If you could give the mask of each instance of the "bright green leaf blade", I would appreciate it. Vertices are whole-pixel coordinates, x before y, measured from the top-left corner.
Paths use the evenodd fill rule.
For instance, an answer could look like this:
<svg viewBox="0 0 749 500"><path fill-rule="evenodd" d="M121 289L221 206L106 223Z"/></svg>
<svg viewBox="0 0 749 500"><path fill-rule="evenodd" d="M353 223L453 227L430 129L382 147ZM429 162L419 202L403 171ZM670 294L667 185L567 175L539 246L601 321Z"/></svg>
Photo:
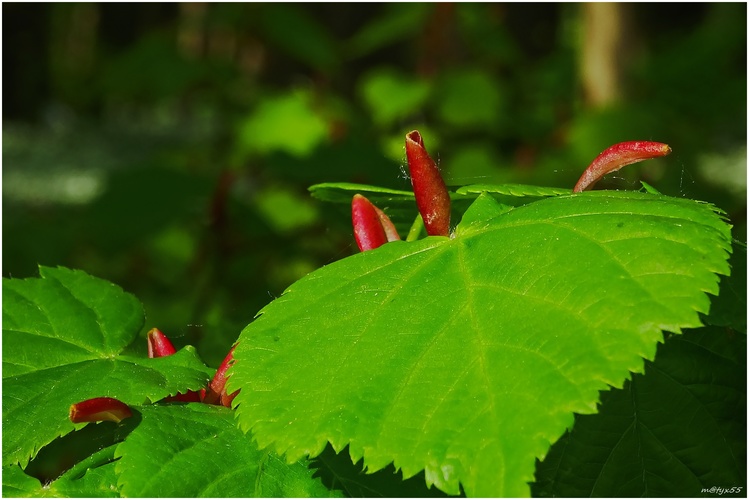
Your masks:
<svg viewBox="0 0 749 500"><path fill-rule="evenodd" d="M2 468L2 496L20 498L39 497L43 495L41 485L37 479L26 474L18 464L12 465L4 465Z"/></svg>
<svg viewBox="0 0 749 500"><path fill-rule="evenodd" d="M236 425L233 411L223 407L195 403L186 405L156 405L139 408L143 420L117 449L116 456L121 457L116 466L122 495L132 497L320 497L338 496L322 485L319 479L312 479L313 472L304 460L290 465L272 453L260 451L248 436L240 431Z"/></svg>
<svg viewBox="0 0 749 500"><path fill-rule="evenodd" d="M349 444L353 459L363 456L368 470L379 470L392 461L408 478L425 468L426 479L448 493L459 493L459 482L469 496L528 496L536 457L541 457L573 422L573 413L594 413L599 392L610 385L621 387L630 372L642 372L643 358L652 359L662 331L701 326L698 314L710 307L706 293L718 293L718 274L728 274L729 228L709 204L632 192L593 192L544 200L499 214L484 228L469 231L453 239L429 238L415 242L393 242L329 265L295 283L242 332L235 354L236 363L229 389L243 388L236 400L241 425L252 432L262 448L271 444L291 460L319 454L328 440L337 451Z"/></svg>
<svg viewBox="0 0 749 500"><path fill-rule="evenodd" d="M117 477L115 469L114 452L117 445L110 445L77 464L48 486L48 489L58 496L69 497L120 497L117 485Z"/></svg>
<svg viewBox="0 0 749 500"><path fill-rule="evenodd" d="M137 299L113 284L92 277L81 271L73 271L63 268L40 267L40 279L29 279L23 280L3 279L3 378L91 359L95 357L106 357L114 355L131 342L143 325L144 313L141 305Z"/></svg>
<svg viewBox="0 0 749 500"><path fill-rule="evenodd" d="M746 337L713 326L685 332L683 336L670 338L659 348L655 363L647 363L645 375L637 375L621 389L603 393L599 414L578 416L572 431L553 446L545 460L538 465L534 496L579 497L691 497L708 496L702 488L746 486ZM744 490L733 496L747 496Z"/></svg>
<svg viewBox="0 0 749 500"><path fill-rule="evenodd" d="M44 445L76 428L67 418L70 405L86 399L103 396L114 397L128 404L144 404L189 389L200 389L211 375L190 346L172 356L153 359L145 358L146 347L144 341L144 358L119 355L138 335L143 323L143 310L138 300L114 285L81 272L60 268L54 269L41 267L41 278L20 280L3 278L3 464L18 463L25 465Z"/></svg>
<svg viewBox="0 0 749 500"><path fill-rule="evenodd" d="M3 466L3 497L52 497L61 498L80 497L87 498L120 497L116 484L115 463L110 460L114 450L114 445L94 455L44 487L36 478L26 474L18 464Z"/></svg>
<svg viewBox="0 0 749 500"><path fill-rule="evenodd" d="M461 187L455 193L462 195L476 195L485 192L496 196L500 195L508 197L521 198L539 198L570 194L572 189L516 184L475 184ZM520 204L517 201L514 205Z"/></svg>

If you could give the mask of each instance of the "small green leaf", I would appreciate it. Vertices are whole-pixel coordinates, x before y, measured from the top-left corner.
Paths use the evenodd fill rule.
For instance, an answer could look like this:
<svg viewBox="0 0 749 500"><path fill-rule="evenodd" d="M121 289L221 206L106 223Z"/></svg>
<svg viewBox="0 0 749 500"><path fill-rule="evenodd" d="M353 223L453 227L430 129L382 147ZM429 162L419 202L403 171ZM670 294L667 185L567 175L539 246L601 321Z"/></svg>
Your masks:
<svg viewBox="0 0 749 500"><path fill-rule="evenodd" d="M240 424L254 435L261 447L272 446L291 461L321 453L328 441L338 451L349 445L354 462L363 456L368 471L380 470L392 462L408 478L424 469L427 483L455 495L463 488L468 496L528 496L536 462L573 422L573 414L595 413L600 390L621 386L631 373L643 372L643 359L652 359L663 330L675 332L701 325L699 314L709 310L708 294L718 293L718 274L729 274L730 228L712 206L688 200L633 192L598 192L544 199L496 215L483 225L452 238L428 238L414 242L393 242L324 267L299 281L263 310L241 334L229 390L243 389L235 400Z"/></svg>
<svg viewBox="0 0 749 500"><path fill-rule="evenodd" d="M494 126L507 115L507 97L500 89L500 82L495 80L485 70L471 69L449 71L442 77L436 90L437 111L441 120L448 124L461 128Z"/></svg>
<svg viewBox="0 0 749 500"><path fill-rule="evenodd" d="M239 127L239 149L244 154L265 154L276 151L281 151L296 157L307 157L328 138L328 125L321 115L313 108L310 95L302 90L264 99L253 112Z"/></svg>
<svg viewBox="0 0 749 500"><path fill-rule="evenodd" d="M388 69L381 69L373 72L364 78L361 85L361 93L365 102L368 106L374 122L382 126L386 126L406 117L420 109L426 101L430 94L432 85L429 80L419 79Z"/></svg>
<svg viewBox="0 0 749 500"><path fill-rule="evenodd" d="M122 496L137 497L322 497L338 496L323 486L319 479L315 479L305 460L289 465L274 454L259 450L249 437L240 431L234 422L234 412L224 407L193 403L185 405L159 405L140 407L142 422L117 449L116 456L121 457L116 466Z"/></svg>
<svg viewBox="0 0 749 500"><path fill-rule="evenodd" d="M415 199L414 195L412 191L398 190L369 185L341 182L337 183L322 183L311 186L309 190L314 197L323 201L350 204L354 194L362 194L374 203L397 201L399 202L408 201L412 203Z"/></svg>
<svg viewBox="0 0 749 500"><path fill-rule="evenodd" d="M136 298L110 283L70 269L40 267L41 278L25 279L3 279L3 438L3 464L26 464L41 447L76 428L67 417L71 404L95 397L114 397L128 404L142 404L148 401L154 401L187 389L195 390L204 386L211 373L197 357L192 346L183 349L173 356L151 359L145 358L146 346L143 340L143 358L119 354L137 338L143 324L143 310Z"/></svg>

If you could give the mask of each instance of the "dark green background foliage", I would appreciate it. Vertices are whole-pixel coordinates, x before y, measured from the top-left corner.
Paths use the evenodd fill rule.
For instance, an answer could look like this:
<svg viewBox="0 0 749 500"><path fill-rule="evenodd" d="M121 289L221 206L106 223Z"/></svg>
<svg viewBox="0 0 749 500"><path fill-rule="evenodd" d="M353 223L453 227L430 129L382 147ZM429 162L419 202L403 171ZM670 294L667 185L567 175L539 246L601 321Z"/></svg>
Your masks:
<svg viewBox="0 0 749 500"><path fill-rule="evenodd" d="M609 6L601 22L594 7L572 4L335 4L3 4L3 277L37 276L37 264L75 268L118 284L144 302L146 329L157 326L179 347L192 344L208 365L217 366L239 333L265 304L311 270L356 252L346 205L322 203L309 197L308 185L334 181L368 183L395 189L410 189L404 170L403 136L418 127L450 185L510 182L569 188L599 151L614 143L629 140L653 140L670 143L674 154L609 176L599 188L637 189L641 178L667 195L711 201L727 212L738 240L746 241L746 4L630 4ZM577 447L590 429L583 427L565 439ZM615 400L638 385L637 379L608 398ZM535 493L544 493L549 475L537 483Z"/></svg>
<svg viewBox="0 0 749 500"><path fill-rule="evenodd" d="M5 4L4 13L3 276L36 276L36 264L69 266L118 283L145 303L148 327L158 326L180 345L195 344L209 364L218 365L230 344L259 308L305 273L355 251L348 213L310 199L305 189L315 182L352 181L409 189L402 172L404 132L419 127L450 185L512 181L569 188L594 156L608 145L625 140L657 140L671 144L673 155L616 175L601 187L636 188L640 177L668 194L712 201L728 212L742 238L745 215L746 59L746 6L741 4L626 5L618 12L623 36L613 55L614 97L593 97L604 77L583 76L588 47L604 43L584 34L592 30L589 11L579 5L467 4L183 5L73 4L41 5Z"/></svg>

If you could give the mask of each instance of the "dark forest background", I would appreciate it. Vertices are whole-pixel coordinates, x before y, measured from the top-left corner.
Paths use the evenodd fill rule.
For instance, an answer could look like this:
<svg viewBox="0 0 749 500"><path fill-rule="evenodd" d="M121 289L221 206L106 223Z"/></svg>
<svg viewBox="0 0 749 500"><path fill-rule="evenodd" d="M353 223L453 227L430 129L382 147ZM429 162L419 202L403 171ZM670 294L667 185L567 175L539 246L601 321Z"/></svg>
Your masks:
<svg viewBox="0 0 749 500"><path fill-rule="evenodd" d="M513 182L570 188L591 160L608 145L627 140L654 140L671 144L673 155L625 169L600 183L598 188L640 189L640 178L666 194L711 201L727 212L735 225L736 237L746 242L747 17L746 3L632 4L418 4L193 4L3 3L3 217L2 276L35 277L37 264L77 268L119 284L146 304L147 328L158 327L180 345L195 344L208 364L217 365L239 333L260 308L306 272L355 252L348 207L326 205L310 197L306 187L317 182L350 181L409 189L404 173L404 134L417 127L440 164L449 185Z"/></svg>

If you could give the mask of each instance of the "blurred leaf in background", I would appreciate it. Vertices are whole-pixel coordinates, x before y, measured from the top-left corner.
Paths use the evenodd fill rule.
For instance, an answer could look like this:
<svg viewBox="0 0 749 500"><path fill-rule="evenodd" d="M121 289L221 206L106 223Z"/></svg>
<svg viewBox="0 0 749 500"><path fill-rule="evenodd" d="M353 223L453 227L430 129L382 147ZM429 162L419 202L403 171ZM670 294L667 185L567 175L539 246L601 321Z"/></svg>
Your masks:
<svg viewBox="0 0 749 500"><path fill-rule="evenodd" d="M517 182L569 188L589 162L608 145L627 140L657 140L671 144L675 154L607 177L600 188L637 189L641 178L666 194L713 201L729 213L738 239L746 239L746 5L733 3L671 4L95 4L4 4L3 189L3 276L35 276L37 264L74 267L119 284L143 300L147 316L145 329L158 325L178 345L194 344L207 364L218 365L234 340L259 309L305 273L355 252L349 213L310 198L306 187L318 182L356 182L409 190L404 168L403 134L418 127L451 185L481 182Z"/></svg>

